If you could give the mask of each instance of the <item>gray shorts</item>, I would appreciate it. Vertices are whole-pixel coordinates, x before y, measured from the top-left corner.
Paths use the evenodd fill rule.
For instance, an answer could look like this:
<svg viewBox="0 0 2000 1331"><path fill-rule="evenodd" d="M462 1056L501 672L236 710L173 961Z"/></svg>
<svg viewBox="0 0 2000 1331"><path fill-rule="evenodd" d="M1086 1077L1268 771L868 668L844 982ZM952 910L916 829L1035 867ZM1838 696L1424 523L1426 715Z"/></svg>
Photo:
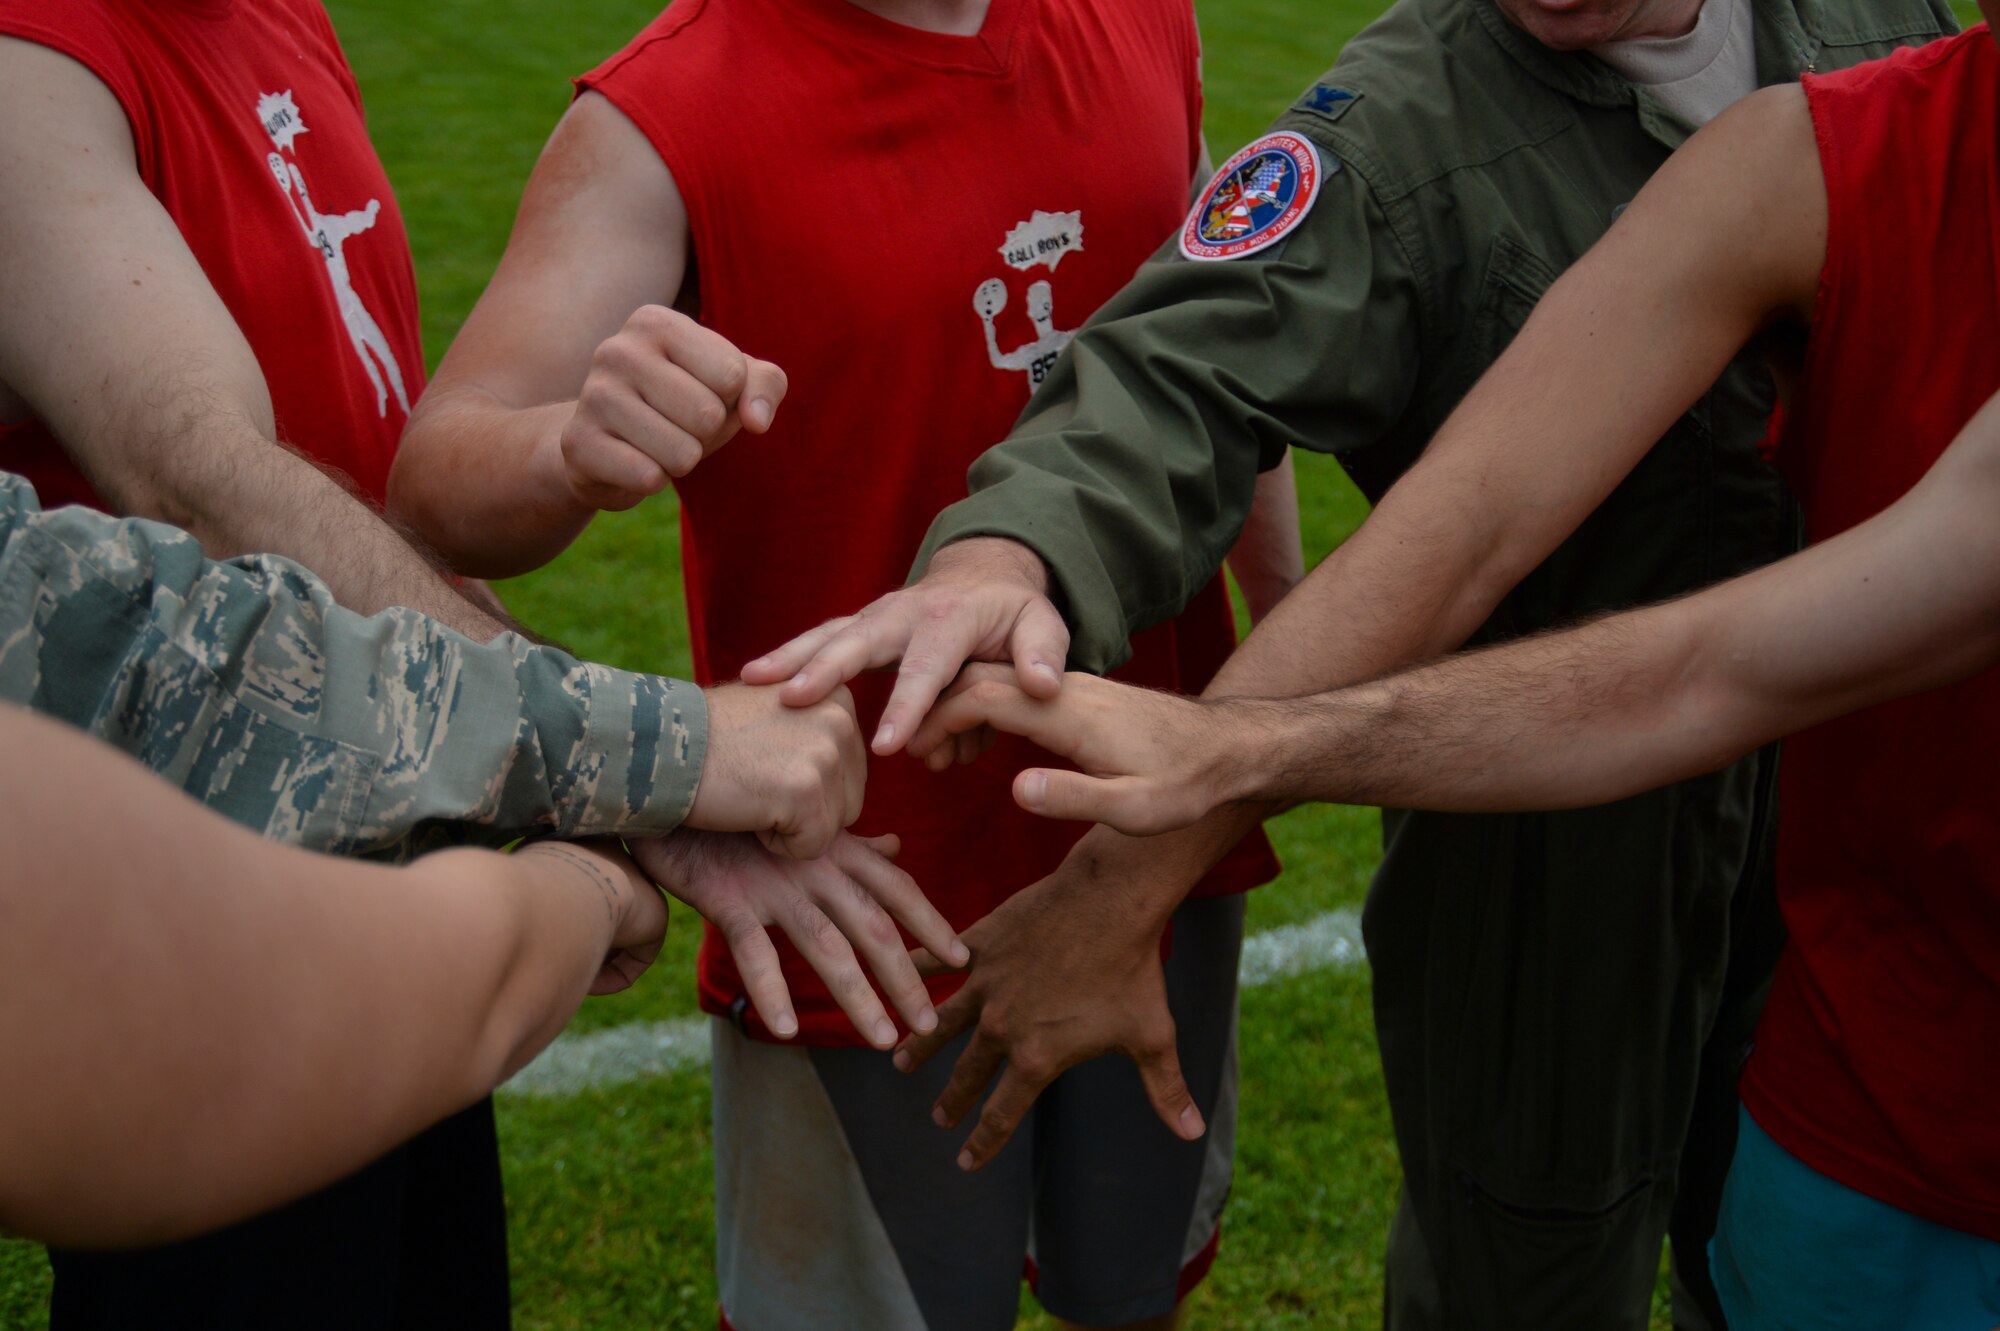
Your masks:
<svg viewBox="0 0 2000 1331"><path fill-rule="evenodd" d="M954 1161L971 1121L947 1133L928 1117L966 1036L911 1075L896 1072L886 1054L867 1049L807 1048L755 1042L720 1018L712 1025L718 1286L727 1325L739 1331L1003 1331L1014 1326L1025 1261L1034 1263L1037 1297L1054 1316L1109 1327L1169 1313L1211 1255L1230 1184L1236 1114L1236 981L1243 926L1242 897L1190 901L1176 915L1166 977L1184 1074L1209 1127L1200 1142L1180 1142L1156 1119L1131 1062L1113 1056L1074 1068L1049 1086L1007 1147L978 1174L964 1174Z"/></svg>

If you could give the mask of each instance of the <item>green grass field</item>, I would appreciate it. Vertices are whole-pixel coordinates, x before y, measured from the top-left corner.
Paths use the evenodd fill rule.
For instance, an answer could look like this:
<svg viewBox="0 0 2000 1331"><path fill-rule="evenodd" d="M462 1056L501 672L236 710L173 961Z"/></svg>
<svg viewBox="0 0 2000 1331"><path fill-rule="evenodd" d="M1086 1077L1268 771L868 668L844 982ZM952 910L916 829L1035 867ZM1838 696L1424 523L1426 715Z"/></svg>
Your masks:
<svg viewBox="0 0 2000 1331"><path fill-rule="evenodd" d="M1196 1298L1193 1326L1263 1331L1378 1325L1379 1259L1398 1179L1361 970L1337 968L1244 991L1242 1048L1243 1106L1237 1181L1220 1262ZM528 168L570 95L567 79L613 52L656 11L650 0L600 0L573 6L462 0L332 0L330 6L368 102L372 132L396 184L416 250L427 352L433 365L495 266ZM518 1326L526 1330L714 1326L706 1079L697 1071L566 1098L501 1100ZM687 674L675 515L670 495L629 514L605 516L553 566L502 588L521 620L597 659L632 668ZM1383 0L1199 0L1206 47L1209 139L1218 159L1252 136L1383 6ZM1369 811L1316 807L1273 823L1287 874L1252 898L1250 928L1260 931L1358 903L1377 855L1376 817ZM576 1020L579 1030L693 1014L694 917L678 910L667 954L634 993L589 1003ZM1307 558L1316 560L1354 528L1364 508L1327 459L1299 457ZM48 1270L38 1247L0 1240L0 1329L43 1328ZM1023 1325L1049 1325L1026 1298Z"/></svg>

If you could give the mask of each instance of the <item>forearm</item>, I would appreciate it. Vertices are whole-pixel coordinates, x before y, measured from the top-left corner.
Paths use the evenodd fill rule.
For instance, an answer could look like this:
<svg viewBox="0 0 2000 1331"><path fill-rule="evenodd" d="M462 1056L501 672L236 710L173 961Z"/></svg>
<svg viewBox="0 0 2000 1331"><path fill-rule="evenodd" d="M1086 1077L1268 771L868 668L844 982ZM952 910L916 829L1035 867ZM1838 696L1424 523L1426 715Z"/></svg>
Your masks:
<svg viewBox="0 0 2000 1331"><path fill-rule="evenodd" d="M1471 811L1565 808L1601 803L1720 766L1763 741L1720 734L1703 706L1694 635L1680 602L1462 656L1345 690L1287 700L1224 700L1228 728L1245 736L1225 785L1239 799L1332 802Z"/></svg>
<svg viewBox="0 0 2000 1331"><path fill-rule="evenodd" d="M233 1221L341 1176L484 1093L557 1029L585 992L613 937L603 886L550 850L507 859L489 852L449 851L401 871L310 855L261 841L188 804L164 784L63 727L7 709L0 716L11 752L36 755L0 775L14 870L0 886L9 926L0 936L0 1080L34 1092L0 1099L0 1224L47 1240L82 1244L156 1242ZM92 835L96 802L120 809L119 838Z"/></svg>
<svg viewBox="0 0 2000 1331"><path fill-rule="evenodd" d="M1358 531L1320 565L1248 640L1209 693L1296 694L1350 684L1457 647L1478 628L1506 594L1581 524L1682 413L1704 394L1749 338L1777 318L1809 319L1824 250L1824 192L1809 118L1796 88L1765 91L1726 114L1671 159L1607 234L1548 289L1520 333L1438 430L1419 459L1386 493ZM1726 207L1692 208L1686 200L1716 196L1726 181Z"/></svg>
<svg viewBox="0 0 2000 1331"><path fill-rule="evenodd" d="M334 480L279 443L271 399L257 357L159 201L145 187L132 154L133 137L120 104L94 75L48 48L0 40L0 120L6 141L0 164L0 285L9 295L0 317L0 377L12 397L33 410L116 511L167 521L191 531L217 557L262 550L284 554L321 573L341 601L364 612L409 605L482 640L500 629L495 619L463 603L426 559Z"/></svg>
<svg viewBox="0 0 2000 1331"><path fill-rule="evenodd" d="M0 651L0 697L31 704L135 754L199 799L275 839L338 853L397 849L432 827L495 845L539 829L574 837L612 832L659 833L675 828L691 806L706 747L706 704L699 690L685 683L592 665L508 633L482 645L406 609L364 617L335 604L324 585L296 565L266 556L215 564L183 532L75 509L38 514L25 484L0 482Z"/></svg>
<svg viewBox="0 0 2000 1331"><path fill-rule="evenodd" d="M0 1137L14 1166L0 1191L0 1224L45 1240L80 1245L157 1242L213 1228L282 1202L343 1175L484 1095L554 1036L579 1004L608 948L612 931L602 894L582 869L516 862L490 852L448 851L400 871L292 854L189 860L183 872L102 864L63 873L62 892L88 888L54 919L33 909L22 948L40 944L43 957L90 953L88 968L9 965L21 989L7 1000L16 1011L68 1014L82 1023L7 1042L9 1083L38 1088L12 1105ZM117 915L110 937L99 921Z"/></svg>
<svg viewBox="0 0 2000 1331"><path fill-rule="evenodd" d="M1050 569L1072 632L1071 665L1100 673L1126 658L1129 633L1175 615L1213 576L1234 544L1251 508L1260 468L1274 463L1290 437L1314 431L1313 408L1270 396L1254 400L1241 383L1262 378L1242 364L1217 365L1217 347L1240 348L1243 361L1254 359L1268 314L1269 290L1219 266L1154 260L1078 334L1008 439L983 455L969 472L971 495L938 516L915 563L918 572L943 544L973 536L1007 537L1034 549ZM1292 297L1313 288L1311 268L1301 267L1270 277Z"/></svg>
<svg viewBox="0 0 2000 1331"><path fill-rule="evenodd" d="M1511 587L1511 573L1483 577L1481 568L1491 558L1493 523L1461 513L1455 505L1392 493L1351 538L1333 551L1257 624L1205 690L1205 696L1292 697L1348 686L1455 648L1474 632Z"/></svg>
<svg viewBox="0 0 2000 1331"><path fill-rule="evenodd" d="M1370 684L1306 700L1238 703L1252 737L1241 750L1257 768L1246 795L1472 810L1570 807L1615 799L1719 767L1765 742L1860 708L1962 679L2000 660L2000 545L1989 519L2000 488L2000 407L1989 404L1917 486L1878 516L1801 554L1684 599L1444 661Z"/></svg>
<svg viewBox="0 0 2000 1331"><path fill-rule="evenodd" d="M1152 420L1142 402L1156 390L1134 385L1143 372L1127 362L1128 350L1091 347L1078 352L1073 346L1011 437L982 456L969 472L973 495L938 515L914 564L920 574L940 547L971 537L1000 537L1031 548L1048 567L1072 632L1071 665L1094 671L1109 670L1129 655L1128 634L1173 615L1216 573L1250 509L1259 459L1255 444L1214 446L1207 433L1178 421ZM1119 420L1117 427L1067 417L1080 394L1088 394L1102 418Z"/></svg>
<svg viewBox="0 0 2000 1331"><path fill-rule="evenodd" d="M1008 439L974 464L970 498L939 516L925 550L972 533L1010 537L1034 547L1052 569L1073 634L1072 667L1099 673L1125 658L1128 634L1178 613L1211 579L1243 531L1262 472L1277 465L1295 441L1320 450L1364 449L1403 418L1416 383L1420 294L1415 267L1369 191L1354 171L1330 174L1309 215L1281 246L1225 262L1187 262L1171 241L1080 330ZM1310 336L1275 337L1279 325L1310 330Z"/></svg>
<svg viewBox="0 0 2000 1331"><path fill-rule="evenodd" d="M576 499L567 483L560 452L560 434L574 409L574 401L516 408L473 382L442 375L416 406L389 479L389 511L419 532L455 570L475 577L510 577L542 566L566 548L590 521L596 510Z"/></svg>
<svg viewBox="0 0 2000 1331"><path fill-rule="evenodd" d="M1283 807L1275 802L1258 802L1245 799L1220 806L1202 820L1181 829L1148 836L1129 836L1103 824L1092 825L1064 859L1062 872L1080 877L1093 897L1110 904L1111 915L1134 932L1162 930L1196 885L1266 818Z"/></svg>
<svg viewBox="0 0 2000 1331"><path fill-rule="evenodd" d="M480 851L447 851L418 861L412 868L429 866L439 894L439 917L455 927L456 917L490 913L497 921L494 950L479 961L464 995L460 1019L472 1030L464 1049L472 1054L465 1083L479 1096L521 1068L564 1028L591 986L613 942L624 899L633 893L657 891L615 861L558 841L544 841L525 846L499 860Z"/></svg>
<svg viewBox="0 0 2000 1331"><path fill-rule="evenodd" d="M1252 623L1261 622L1275 605L1304 577L1295 472L1289 449L1278 466L1258 476L1250 515L1226 562L1242 592Z"/></svg>
<svg viewBox="0 0 2000 1331"><path fill-rule="evenodd" d="M163 521L191 532L212 558L225 559L248 553L274 553L290 558L319 574L340 603L365 615L396 605L426 614L478 641L488 640L508 626L457 593L431 559L380 515L305 458L261 435L245 421L232 429L211 420L198 448L137 449L89 468L93 482L116 512Z"/></svg>

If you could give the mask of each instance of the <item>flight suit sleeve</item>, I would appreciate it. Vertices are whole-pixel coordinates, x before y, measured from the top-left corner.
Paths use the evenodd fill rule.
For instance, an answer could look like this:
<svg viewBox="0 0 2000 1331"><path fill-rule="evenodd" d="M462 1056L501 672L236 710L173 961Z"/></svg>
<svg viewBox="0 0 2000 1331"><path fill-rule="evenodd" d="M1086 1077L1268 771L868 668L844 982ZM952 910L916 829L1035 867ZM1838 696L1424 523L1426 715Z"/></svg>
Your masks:
<svg viewBox="0 0 2000 1331"><path fill-rule="evenodd" d="M411 610L391 609L366 618L336 605L322 582L292 561L268 555L209 561L191 536L165 525L69 508L41 514L25 481L0 477L0 697L58 717L116 745L217 811L276 840L330 853L394 855L449 840L498 846L524 835L660 834L675 828L691 807L705 750L706 701L692 684L596 666L508 633L483 646Z"/></svg>
<svg viewBox="0 0 2000 1331"><path fill-rule="evenodd" d="M1128 635L1177 613L1214 576L1249 515L1257 473L1276 465L1289 444L1338 453L1363 450L1403 414L1416 385L1420 301L1414 264L1365 182L1322 146L1322 177L1309 212L1270 248L1229 260L1191 261L1173 238L1079 332L1008 438L978 458L969 472L970 496L936 518L914 566L919 575L936 549L974 535L1010 537L1035 549L1047 563L1072 633L1071 667L1103 672L1129 656Z"/></svg>

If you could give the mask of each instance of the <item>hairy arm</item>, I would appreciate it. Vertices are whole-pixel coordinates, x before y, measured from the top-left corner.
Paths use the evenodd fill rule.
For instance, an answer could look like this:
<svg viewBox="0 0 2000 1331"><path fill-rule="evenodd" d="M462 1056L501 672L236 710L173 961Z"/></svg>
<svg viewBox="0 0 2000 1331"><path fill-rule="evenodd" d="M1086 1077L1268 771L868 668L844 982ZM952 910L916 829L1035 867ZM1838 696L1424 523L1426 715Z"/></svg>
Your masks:
<svg viewBox="0 0 2000 1331"><path fill-rule="evenodd" d="M119 512L157 518L187 529L217 558L255 550L282 553L321 573L342 603L367 613L395 604L417 609L483 641L503 626L453 591L429 560L341 485L277 440L271 401L255 356L168 216L138 175L129 125L113 94L83 66L42 46L0 37L0 293L0 418L35 413L46 423L100 494Z"/></svg>
<svg viewBox="0 0 2000 1331"><path fill-rule="evenodd" d="M1607 802L1721 767L1772 739L1880 702L1955 682L2000 662L2000 538L1991 519L2000 502L2000 398L1979 413L1917 486L1875 518L1796 556L1685 598L1463 655L1347 689L1298 698L1190 700L1079 676L1052 702L1030 698L994 667L979 667L939 709L918 744L973 725L997 725L1073 758L1082 772L1024 771L1015 786L1022 804L1052 816L1106 821L1137 835L1182 824L1223 802L1319 800L1470 811L1566 808Z"/></svg>
<svg viewBox="0 0 2000 1331"><path fill-rule="evenodd" d="M667 917L658 893L620 854L549 844L508 856L456 849L399 870L323 857L264 841L197 807L128 760L57 723L0 704L0 742L16 760L0 771L0 820L11 848L0 889L0 1080L34 1090L0 1102L0 1227L70 1245L153 1243L216 1227L326 1184L486 1093L557 1033L585 993L622 987L655 951ZM119 810L120 837L99 836L102 807Z"/></svg>
<svg viewBox="0 0 2000 1331"><path fill-rule="evenodd" d="M539 567L566 547L599 509L624 510L659 492L743 428L760 433L769 426L785 389L784 375L673 310L688 264L689 226L685 205L670 172L640 130L603 96L585 91L557 126L529 181L506 253L412 416L390 479L390 501L458 570L501 577Z"/></svg>
<svg viewBox="0 0 2000 1331"><path fill-rule="evenodd" d="M1460 657L1339 693L1287 705L1279 740L1248 778L1259 795L1472 810L1567 807L1608 801L1719 767L1771 740L1875 703L1955 682L2000 661L2000 538L1992 518L2000 509L2000 401L1989 402L1917 486L1877 517L1797 556L1681 600Z"/></svg>

